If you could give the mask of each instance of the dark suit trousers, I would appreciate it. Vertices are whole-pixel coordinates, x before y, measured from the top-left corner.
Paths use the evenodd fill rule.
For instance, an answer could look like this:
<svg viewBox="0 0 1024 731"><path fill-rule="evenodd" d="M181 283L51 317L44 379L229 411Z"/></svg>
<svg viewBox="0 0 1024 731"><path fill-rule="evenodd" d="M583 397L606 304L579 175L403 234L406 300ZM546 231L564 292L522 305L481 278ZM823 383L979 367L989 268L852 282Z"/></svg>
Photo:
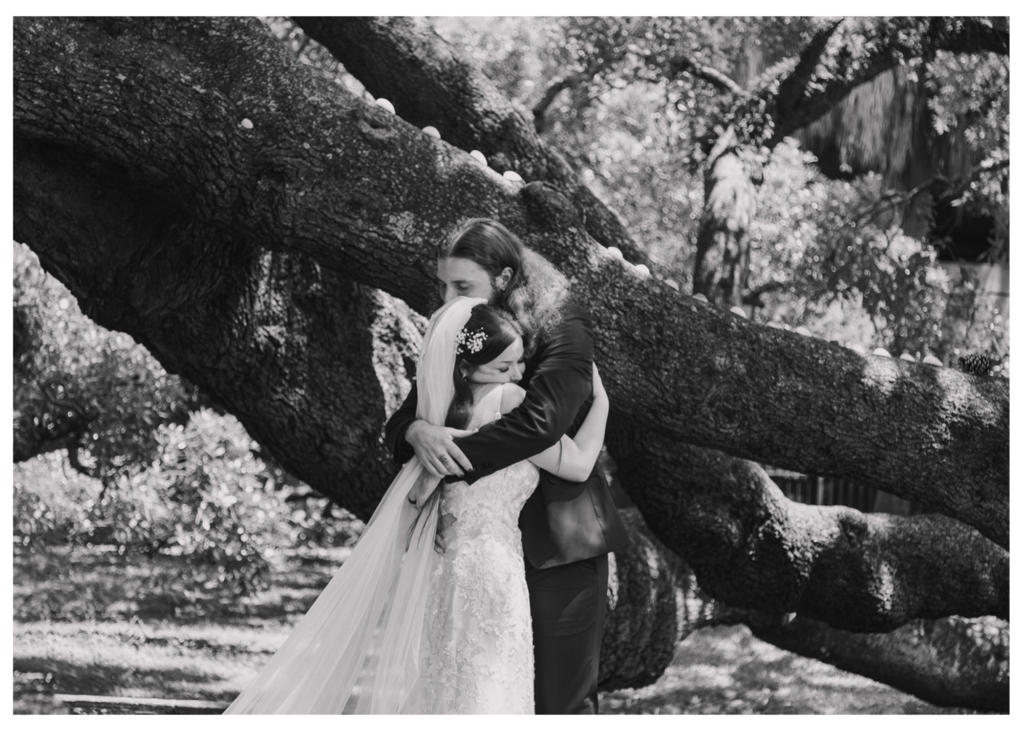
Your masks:
<svg viewBox="0 0 1024 731"><path fill-rule="evenodd" d="M596 714L598 710L598 664L607 603L608 565L607 554L597 557L544 569L528 568L526 575L529 591L534 639L535 679L535 706L537 714Z"/></svg>

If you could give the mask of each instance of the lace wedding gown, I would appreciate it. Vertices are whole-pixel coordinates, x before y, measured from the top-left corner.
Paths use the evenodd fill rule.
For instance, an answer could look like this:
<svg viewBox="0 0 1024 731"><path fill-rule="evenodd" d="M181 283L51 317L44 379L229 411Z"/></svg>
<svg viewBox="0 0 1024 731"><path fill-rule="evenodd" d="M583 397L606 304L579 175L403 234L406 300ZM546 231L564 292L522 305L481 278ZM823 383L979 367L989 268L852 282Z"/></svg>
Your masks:
<svg viewBox="0 0 1024 731"><path fill-rule="evenodd" d="M532 631L518 522L519 511L537 484L538 470L528 462L518 463L469 485L448 485L442 499L419 511L406 498L424 472L419 460L411 459L404 465L379 503L352 553L274 654L224 713L228 714L266 714L533 713L533 664ZM440 308L429 321L419 362L417 418L442 425L454 392L451 376L456 352L452 345L481 299L458 297ZM519 387L506 383L487 392L475 407L471 427L498 419L502 391ZM442 555L434 550L435 529L442 522L446 526L441 536L448 546Z"/></svg>
<svg viewBox="0 0 1024 731"><path fill-rule="evenodd" d="M470 484L462 482L447 485L439 507L445 549L434 565L426 608L420 660L422 673L410 712L432 714L533 714L534 704L532 626L518 519L521 508L538 484L538 469L525 460ZM499 418L502 388L519 388L511 385L494 387L475 405L470 429Z"/></svg>

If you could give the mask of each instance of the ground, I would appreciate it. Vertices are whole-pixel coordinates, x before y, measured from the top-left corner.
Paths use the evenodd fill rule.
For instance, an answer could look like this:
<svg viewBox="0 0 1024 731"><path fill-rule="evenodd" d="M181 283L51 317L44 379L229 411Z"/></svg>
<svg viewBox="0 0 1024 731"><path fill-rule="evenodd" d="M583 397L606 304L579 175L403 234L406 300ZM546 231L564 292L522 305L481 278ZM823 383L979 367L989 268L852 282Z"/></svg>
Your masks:
<svg viewBox="0 0 1024 731"><path fill-rule="evenodd" d="M96 549L18 548L14 554L14 713L19 714L57 714L65 711L54 702L54 693L230 701L281 642L348 552L345 548L311 550L280 555L270 588L249 599L239 599L213 586L184 586L180 563L171 557L148 558ZM889 687L782 650L754 638L745 627L720 627L697 632L681 643L672 665L657 683L646 688L602 693L601 712L611 714L960 714L971 711L939 708Z"/></svg>

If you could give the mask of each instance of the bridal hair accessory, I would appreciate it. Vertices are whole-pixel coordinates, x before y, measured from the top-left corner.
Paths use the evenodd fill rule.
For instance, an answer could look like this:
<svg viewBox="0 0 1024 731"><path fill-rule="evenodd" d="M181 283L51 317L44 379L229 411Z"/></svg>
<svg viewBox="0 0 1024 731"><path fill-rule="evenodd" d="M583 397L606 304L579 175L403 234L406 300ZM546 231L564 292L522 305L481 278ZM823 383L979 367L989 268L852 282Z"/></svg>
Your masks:
<svg viewBox="0 0 1024 731"><path fill-rule="evenodd" d="M481 328L477 330L469 333L464 329L459 332L455 339L457 345L456 354L461 355L468 352L474 354L482 350L486 337L484 330Z"/></svg>

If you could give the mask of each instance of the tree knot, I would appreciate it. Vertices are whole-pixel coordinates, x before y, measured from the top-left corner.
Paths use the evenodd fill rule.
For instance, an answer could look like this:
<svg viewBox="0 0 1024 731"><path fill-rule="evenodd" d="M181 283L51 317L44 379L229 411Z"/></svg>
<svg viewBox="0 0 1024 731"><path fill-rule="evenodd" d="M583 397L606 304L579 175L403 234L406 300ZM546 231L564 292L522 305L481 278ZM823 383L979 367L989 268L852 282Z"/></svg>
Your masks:
<svg viewBox="0 0 1024 731"><path fill-rule="evenodd" d="M724 435L730 435L738 433L742 419L742 410L733 402L731 390L727 385L720 383L713 383L705 393L699 408L699 412L715 430Z"/></svg>
<svg viewBox="0 0 1024 731"><path fill-rule="evenodd" d="M358 128L363 137L372 143L377 144L387 143L397 135L394 126L394 115L375 105L363 105L357 109Z"/></svg>

